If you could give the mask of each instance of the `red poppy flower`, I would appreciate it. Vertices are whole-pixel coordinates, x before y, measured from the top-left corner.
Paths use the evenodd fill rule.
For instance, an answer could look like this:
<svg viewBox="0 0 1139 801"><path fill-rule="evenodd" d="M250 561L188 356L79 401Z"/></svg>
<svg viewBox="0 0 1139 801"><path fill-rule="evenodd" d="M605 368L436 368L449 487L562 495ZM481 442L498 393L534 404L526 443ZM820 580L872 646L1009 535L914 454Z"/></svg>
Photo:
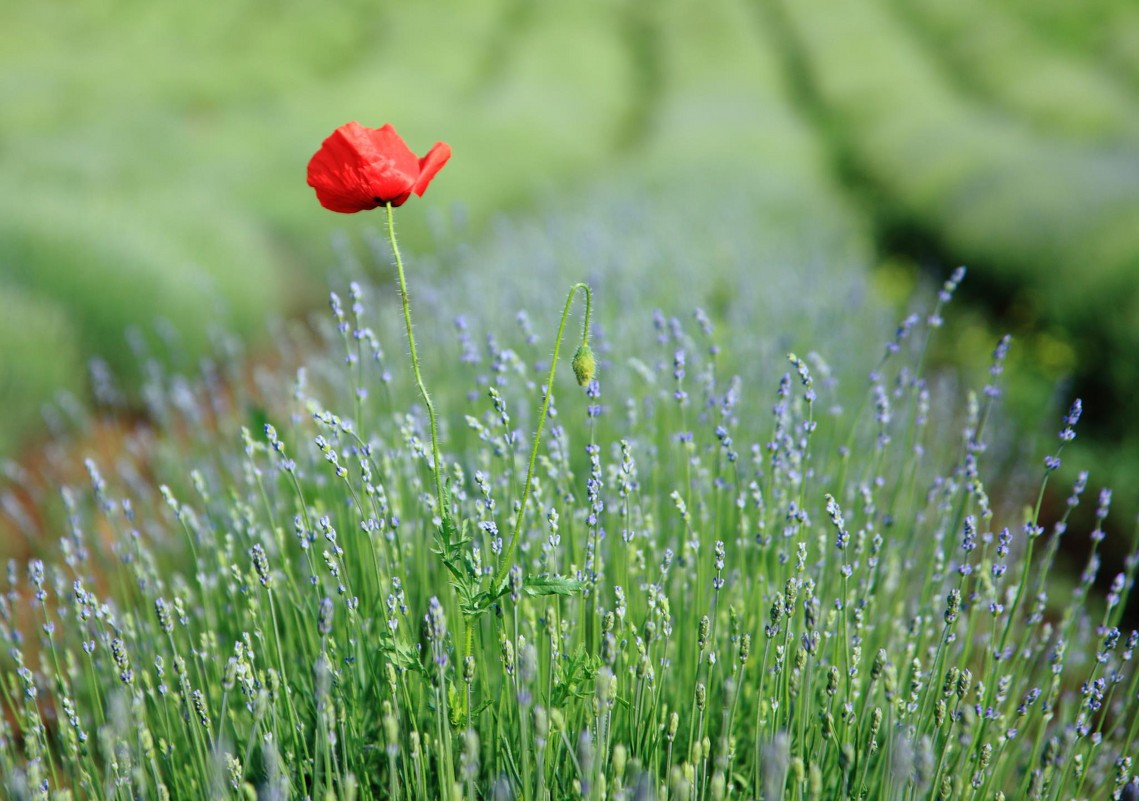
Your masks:
<svg viewBox="0 0 1139 801"><path fill-rule="evenodd" d="M422 159L416 156L391 125L387 124L378 129L367 128L356 122L350 122L338 128L327 138L308 164L307 183L315 189L320 204L333 212L354 213L386 205L401 206L413 192L420 197L451 155L450 146L442 142L436 143Z"/></svg>

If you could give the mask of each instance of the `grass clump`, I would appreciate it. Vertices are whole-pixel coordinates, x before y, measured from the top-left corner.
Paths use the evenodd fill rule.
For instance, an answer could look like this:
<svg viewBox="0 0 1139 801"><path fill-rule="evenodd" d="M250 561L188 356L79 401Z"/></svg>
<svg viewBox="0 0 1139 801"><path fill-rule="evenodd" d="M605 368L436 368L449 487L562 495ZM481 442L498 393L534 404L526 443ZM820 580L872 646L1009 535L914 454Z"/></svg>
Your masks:
<svg viewBox="0 0 1139 801"><path fill-rule="evenodd" d="M878 323L837 323L881 312L857 300L858 278L801 260L803 276L771 273L753 254L709 254L735 264L732 294L694 281L692 253L670 248L668 206L646 209L594 195L590 220L503 227L489 247L451 252L453 280L436 287L413 268L419 351L438 417L438 459L416 381L393 355L406 341L391 291L356 274L312 330L288 327L278 332L278 367L245 372L209 367L196 383L155 372L148 393L157 429L138 432L119 453L86 462L87 486L62 489L58 552L10 569L3 597L0 757L6 792L13 798L995 798L1077 798L1127 787L1136 726L1135 634L1119 629L1137 560L1131 559L1106 600L1093 597L1097 558L1064 594L1049 579L1066 519L1046 528L1038 501L1080 414L1076 404L1034 485L997 495L1007 448L998 407L1007 340L996 345L988 385L968 392L924 367L924 354L961 276L955 273L931 305L882 338ZM564 276L592 264L594 378L582 392L565 373L545 392ZM526 478L539 407L547 410L532 477ZM782 329L790 342L764 332L794 319L799 307L821 315ZM378 237L371 272L389 270L390 252ZM811 338L834 349L831 362L811 349ZM607 252L625 239L627 266ZM701 211L675 212L692 224Z"/></svg>

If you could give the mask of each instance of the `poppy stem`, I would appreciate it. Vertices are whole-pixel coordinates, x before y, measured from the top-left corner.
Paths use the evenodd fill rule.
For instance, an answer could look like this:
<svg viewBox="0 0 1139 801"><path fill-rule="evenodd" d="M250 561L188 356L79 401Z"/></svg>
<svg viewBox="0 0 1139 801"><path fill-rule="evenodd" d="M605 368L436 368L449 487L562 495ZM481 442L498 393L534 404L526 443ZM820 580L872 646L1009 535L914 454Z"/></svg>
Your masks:
<svg viewBox="0 0 1139 801"><path fill-rule="evenodd" d="M535 465L545 422L548 414L559 353L574 295L580 290L584 293L586 306L582 338L582 345L588 345L590 331L591 309L591 290L587 284L579 282L572 286L568 295L555 342L554 349L543 401L532 446L520 507L516 516L514 529L509 546L502 558L492 584L492 591L501 587L512 562L519 538L530 494Z"/></svg>
<svg viewBox="0 0 1139 801"><path fill-rule="evenodd" d="M432 446L433 470L439 514L445 520L449 510L445 509L442 482L442 468L438 440L435 410L422 379L412 324L408 293L402 260L395 232L393 207L390 202L386 204L388 237L390 241L396 264L411 361L417 386L428 413Z"/></svg>

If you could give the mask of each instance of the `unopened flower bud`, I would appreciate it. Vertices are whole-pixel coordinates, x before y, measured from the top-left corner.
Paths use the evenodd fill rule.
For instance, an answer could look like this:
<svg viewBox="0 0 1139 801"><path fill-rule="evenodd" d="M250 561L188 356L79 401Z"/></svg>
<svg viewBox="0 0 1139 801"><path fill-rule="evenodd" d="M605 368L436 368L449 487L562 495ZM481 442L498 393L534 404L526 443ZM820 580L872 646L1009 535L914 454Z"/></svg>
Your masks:
<svg viewBox="0 0 1139 801"><path fill-rule="evenodd" d="M963 700L968 693L972 682L972 673L967 667L961 671L958 681L957 688L957 696L959 700Z"/></svg>
<svg viewBox="0 0 1139 801"><path fill-rule="evenodd" d="M950 591L947 600L946 608L944 614L944 619L947 625L951 625L957 620L960 608L961 596L961 591L955 588Z"/></svg>
<svg viewBox="0 0 1139 801"><path fill-rule="evenodd" d="M954 692L961 673L955 666L951 666L946 672L945 679L942 690L942 695L947 698Z"/></svg>
<svg viewBox="0 0 1139 801"><path fill-rule="evenodd" d="M793 787L797 787L804 780L806 772L806 766L803 757L796 756L791 759L789 770L791 782Z"/></svg>
<svg viewBox="0 0 1139 801"><path fill-rule="evenodd" d="M584 387L588 385L592 380L596 371L596 364L593 352L589 345L583 343L577 350L572 361L572 368L579 386Z"/></svg>
<svg viewBox="0 0 1139 801"><path fill-rule="evenodd" d="M722 770L717 770L713 776L710 788L712 801L721 801L725 798L726 784L726 780Z"/></svg>
<svg viewBox="0 0 1139 801"><path fill-rule="evenodd" d="M318 613L318 631L323 636L327 636L331 631L333 622L334 610L334 604L330 598L326 597L321 601Z"/></svg>
<svg viewBox="0 0 1139 801"><path fill-rule="evenodd" d="M617 744L614 748L612 761L614 776L618 777L622 777L625 771L627 760L627 748L622 744Z"/></svg>

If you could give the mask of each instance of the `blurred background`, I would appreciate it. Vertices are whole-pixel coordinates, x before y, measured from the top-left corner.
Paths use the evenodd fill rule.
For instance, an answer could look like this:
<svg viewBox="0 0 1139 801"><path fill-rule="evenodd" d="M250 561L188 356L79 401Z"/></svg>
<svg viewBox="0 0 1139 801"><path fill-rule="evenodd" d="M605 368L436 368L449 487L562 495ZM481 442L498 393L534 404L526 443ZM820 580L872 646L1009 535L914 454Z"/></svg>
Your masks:
<svg viewBox="0 0 1139 801"><path fill-rule="evenodd" d="M1139 504L1139 423L1132 400L1139 388L1139 5L1132 0L727 0L446 0L430 3L300 0L179 3L148 0L41 0L7 6L0 38L0 444L0 457L22 458L44 432L44 403L90 402L114 373L128 391L149 356L191 363L208 349L214 324L238 332L255 346L270 315L298 315L324 302L335 248L377 221L326 213L303 180L308 158L335 127L353 118L373 127L391 121L418 153L444 138L456 155L412 213L400 215L401 237L410 252L428 253L442 236L479 240L504 215L524 215L573 197L586 207L599 187L626 186L682 206L739 191L766 197L763 225L778 225L790 237L827 239L821 253L868 269L877 292L900 310L923 275L940 282L959 263L970 267L952 339L936 357L951 364L984 363L1000 333L1015 335L1008 403L1030 427L1052 426L1075 395L1086 401L1076 459L1132 513Z"/></svg>

